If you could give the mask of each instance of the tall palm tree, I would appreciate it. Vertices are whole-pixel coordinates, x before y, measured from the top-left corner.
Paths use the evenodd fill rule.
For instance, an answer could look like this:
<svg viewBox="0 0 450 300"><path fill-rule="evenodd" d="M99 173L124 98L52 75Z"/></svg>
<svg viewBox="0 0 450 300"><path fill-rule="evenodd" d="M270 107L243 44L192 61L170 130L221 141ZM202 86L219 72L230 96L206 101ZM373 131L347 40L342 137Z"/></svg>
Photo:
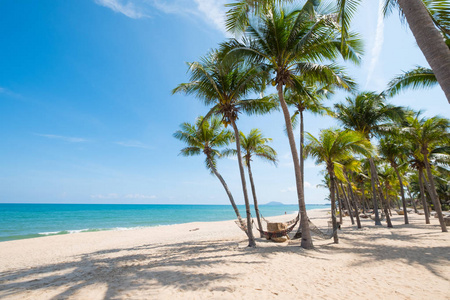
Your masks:
<svg viewBox="0 0 450 300"><path fill-rule="evenodd" d="M337 161L344 161L352 158L353 154L361 154L369 156L373 153L373 147L363 134L354 131L346 130L325 129L321 131L318 139L308 133L307 134L308 143L305 146L305 152L306 156L311 156L315 158L317 163L325 163L330 179L330 189L333 231L334 233L334 242L338 243L336 218L334 213L335 209L335 192L334 192L336 176L335 174L337 169L342 168L342 165Z"/></svg>
<svg viewBox="0 0 450 300"><path fill-rule="evenodd" d="M423 160L428 179L430 194L434 204L435 209L439 219L442 231L447 232L446 226L443 218L441 206L436 190L434 179L431 171L430 160L430 150L434 147L448 145L450 144L450 120L436 116L428 119L426 118L413 117L409 116L407 120L410 125L402 130L408 140L419 145L417 150L423 158Z"/></svg>
<svg viewBox="0 0 450 300"><path fill-rule="evenodd" d="M261 75L262 73L258 67L248 64L241 59L223 59L224 54L216 50L214 50L198 62L188 63L190 74L190 82L181 84L173 90L173 93L182 92L193 95L202 100L207 105L212 107L205 117L207 119L213 115L219 115L226 126L231 124L234 131L237 155L242 187L246 209L249 247L255 247L256 245L253 234L252 227L252 221L241 151L239 131L236 124L237 117L241 111L251 114L260 113L266 113L277 107L277 104L272 102L268 97L256 99L245 99L248 95L260 92L263 87L264 80Z"/></svg>
<svg viewBox="0 0 450 300"><path fill-rule="evenodd" d="M326 87L320 88L316 86L310 86L306 84L302 84L301 89L286 89L285 94L285 100L288 105L294 107L295 111L291 118L292 124L295 129L297 123L300 123L300 154L300 166L302 174L304 174L304 159L303 155L304 137L304 112L307 111L317 115L326 115L324 114L332 115L332 111L321 102L330 94L334 92Z"/></svg>
<svg viewBox="0 0 450 300"><path fill-rule="evenodd" d="M336 113L336 118L343 124L345 128L352 129L361 133L369 140L376 135L380 134L389 122L402 119L404 115L404 110L400 107L395 106L385 103L384 96L373 92L363 92L351 97L347 97L345 103L340 103L335 105ZM375 215L375 225L381 225L378 210L377 198L379 198L376 186L377 182L377 171L373 157L369 157L372 191L372 197ZM382 195L379 201L383 201Z"/></svg>
<svg viewBox="0 0 450 300"><path fill-rule="evenodd" d="M232 56L245 57L249 60L262 66L269 72L274 72L275 76L272 80L272 84L276 86L285 121L294 167L301 220L302 234L301 248L312 248L312 244L305 206L304 193L302 184L303 180L289 112L284 96L284 86L290 87L301 88L302 82L306 80L311 84L319 82L344 88L351 88L353 82L343 75L343 70L335 64L326 65L318 63L328 59L332 60L337 58L340 54L340 36L339 29L333 21L333 15L319 14L304 6L300 9L290 11L283 7L269 7L266 13L250 20L249 24L241 41L234 39L222 46L229 51ZM361 43L354 34L348 43L354 47L349 47L351 51L347 51L345 57L358 63L361 50Z"/></svg>
<svg viewBox="0 0 450 300"><path fill-rule="evenodd" d="M407 23L415 38L418 45L435 75L450 104L450 51L445 38L450 35L448 24L449 24L450 6L447 0L385 0L385 15L395 8L400 10L402 18L406 19ZM347 31L350 25L350 20L357 10L357 7L363 0L338 0L337 2L340 9L338 19L343 29L343 39L347 35Z"/></svg>
<svg viewBox="0 0 450 300"><path fill-rule="evenodd" d="M180 152L181 155L188 156L200 155L202 153L206 156L205 163L206 167L219 179L227 194L231 204L240 223L243 224L242 219L233 197L225 181L217 169L217 158L223 157L218 148L226 146L235 138L231 131L224 129L221 120L216 117L206 120L201 116L196 119L195 124L186 123L182 123L179 130L174 133L174 137L186 143L187 147L183 148Z"/></svg>
<svg viewBox="0 0 450 300"><path fill-rule="evenodd" d="M379 149L380 154L386 159L394 170L396 174L397 178L399 182L402 201L404 216L404 220L405 224L409 224L406 206L406 202L402 176L400 175L398 167L406 158L406 154L407 150L403 142L399 141L399 135L396 137L385 137L380 140Z"/></svg>
<svg viewBox="0 0 450 300"><path fill-rule="evenodd" d="M275 150L266 143L273 141L271 138L265 138L261 132L257 129L252 129L246 137L241 131L240 135L242 152L245 164L247 166L252 193L254 202L254 206L258 225L260 229L262 229L258 204L255 186L252 173L251 166L252 157L255 156L267 161L271 162L276 164L277 160L277 154ZM263 235L261 232L261 238Z"/></svg>

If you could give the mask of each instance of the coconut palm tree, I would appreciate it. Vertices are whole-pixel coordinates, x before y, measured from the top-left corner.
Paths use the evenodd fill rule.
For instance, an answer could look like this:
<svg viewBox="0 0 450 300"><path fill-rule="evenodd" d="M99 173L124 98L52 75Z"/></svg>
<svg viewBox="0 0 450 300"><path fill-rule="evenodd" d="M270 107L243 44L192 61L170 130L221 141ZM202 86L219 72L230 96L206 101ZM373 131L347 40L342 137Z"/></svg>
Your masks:
<svg viewBox="0 0 450 300"><path fill-rule="evenodd" d="M239 57L245 57L250 61L262 66L269 72L273 72L276 76L272 79L272 83L276 88L284 117L293 160L301 219L302 235L301 247L308 249L312 247L312 241L310 235L305 206L304 193L302 184L303 180L289 112L284 96L284 87L301 88L303 81L313 84L317 82L351 89L353 82L343 75L343 69L334 64L327 65L318 63L328 59L332 60L337 58L340 54L340 36L339 29L333 19L332 15L316 13L313 9L306 9L304 5L301 9L288 11L285 7L269 7L266 13L251 19L242 40L233 39L229 42L222 45L232 55ZM361 43L355 34L349 41L350 45L345 57L358 63L361 50Z"/></svg>
<svg viewBox="0 0 450 300"><path fill-rule="evenodd" d="M233 197L225 181L217 169L217 158L223 157L218 148L226 146L235 138L231 131L224 129L221 120L215 116L209 120L204 120L203 116L199 116L194 124L184 123L180 124L181 129L175 132L173 136L187 144L187 146L180 151L180 155L187 156L192 156L199 155L202 153L206 156L205 163L206 167L219 179L227 194L231 204L240 223L243 224L242 219Z"/></svg>
<svg viewBox="0 0 450 300"><path fill-rule="evenodd" d="M335 105L336 113L336 117L345 128L352 129L361 133L369 140L373 137L380 134L388 126L389 122L402 120L405 111L400 107L395 106L385 103L384 96L373 92L362 92L352 97L347 97L345 103L340 103ZM370 169L372 188L372 195L375 217L375 225L381 225L378 211L377 194L377 173L375 163L373 157L369 157ZM385 217L389 222L389 216ZM384 201L382 195L380 200Z"/></svg>
<svg viewBox="0 0 450 300"><path fill-rule="evenodd" d="M308 111L316 115L326 115L324 114L333 115L332 111L321 102L334 91L326 87L308 86L307 84L303 84L300 89L285 89L285 100L288 105L295 108L295 112L291 117L293 128L300 122L300 154L300 166L302 174L304 174L304 159L303 155L304 135L304 112Z"/></svg>
<svg viewBox="0 0 450 300"><path fill-rule="evenodd" d="M403 142L399 140L399 134L395 137L387 137L387 136L380 140L379 149L380 154L388 161L390 165L394 170L396 174L397 178L399 182L402 201L404 216L404 220L405 224L409 224L406 206L406 202L402 176L400 175L398 167L406 158L407 150Z"/></svg>
<svg viewBox="0 0 450 300"><path fill-rule="evenodd" d="M418 156L423 157L423 161L428 179L430 195L440 222L441 228L443 232L447 232L446 226L443 218L441 206L436 190L433 176L431 171L430 160L430 150L436 147L442 146L450 144L450 120L436 116L429 119L409 116L407 119L409 125L405 128L402 131L407 139L418 146L416 151Z"/></svg>
<svg viewBox="0 0 450 300"><path fill-rule="evenodd" d="M251 166L252 157L255 156L267 161L271 162L276 164L277 160L277 154L275 150L266 143L273 141L271 138L265 138L261 132L257 129L252 129L246 137L241 131L240 135L241 145L244 161L248 171L254 203L255 211L259 228L262 229L258 204L255 186L252 173ZM261 238L263 235L261 232Z"/></svg>
<svg viewBox="0 0 450 300"><path fill-rule="evenodd" d="M326 129L321 131L318 139L308 133L307 134L308 143L305 146L305 156L311 156L315 158L317 163L325 163L330 179L330 189L333 230L334 234L334 242L338 243L336 218L334 214L335 206L335 194L334 190L335 186L336 174L335 175L337 169L342 169L342 165L337 161L344 161L353 157L353 154L362 154L368 156L373 155L373 147L363 134L349 130Z"/></svg>
<svg viewBox="0 0 450 300"><path fill-rule="evenodd" d="M386 15L394 9L400 10L401 15L407 22L415 38L418 45L425 57L445 94L450 104L450 49L446 43L446 39L450 34L448 27L450 19L450 6L447 0L385 0L384 11ZM337 3L340 9L338 18L343 30L342 39L346 37L352 16L356 13L357 7L363 0L338 0Z"/></svg>
<svg viewBox="0 0 450 300"><path fill-rule="evenodd" d="M173 93L181 92L194 95L201 100L207 105L212 107L205 117L207 120L210 116L219 115L225 126L231 125L234 131L237 155L242 187L246 209L249 247L255 247L256 245L252 230L252 221L241 151L239 131L236 124L239 113L244 112L248 114L265 113L277 108L277 104L272 101L269 97L254 99L244 99L251 94L260 92L264 87L264 79L261 75L261 70L256 66L251 65L245 62L241 59L223 59L224 54L216 50L214 50L198 62L188 63L190 74L190 82L181 84L173 90Z"/></svg>

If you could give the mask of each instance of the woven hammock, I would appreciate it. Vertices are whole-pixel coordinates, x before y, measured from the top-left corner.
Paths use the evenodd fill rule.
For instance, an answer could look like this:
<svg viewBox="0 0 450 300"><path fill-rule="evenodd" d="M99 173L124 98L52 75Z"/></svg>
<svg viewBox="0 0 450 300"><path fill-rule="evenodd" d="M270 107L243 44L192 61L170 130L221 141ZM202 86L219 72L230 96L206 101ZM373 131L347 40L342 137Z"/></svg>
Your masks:
<svg viewBox="0 0 450 300"><path fill-rule="evenodd" d="M298 221L299 215L299 214L296 216L297 217L287 222L282 222L286 224L286 226L289 226L293 224ZM272 222L271 222L265 219L262 214L260 214L261 218L267 223L274 223Z"/></svg>
<svg viewBox="0 0 450 300"><path fill-rule="evenodd" d="M243 231L247 233L247 223L246 219L243 219L239 220L235 220L235 222L239 228ZM251 222L252 223L252 227L254 222L253 220L253 218Z"/></svg>
<svg viewBox="0 0 450 300"><path fill-rule="evenodd" d="M289 221L290 224L288 225L289 227L288 228L284 230L271 232L272 231L265 231L260 229L256 226L255 226L258 231L264 235L267 239L283 237L283 236L287 236L294 228L297 224L299 220L299 215L297 215L296 219L292 220L294 221L294 223L290 223L293 221Z"/></svg>
<svg viewBox="0 0 450 300"><path fill-rule="evenodd" d="M338 228L334 231L330 225L328 229L325 233L321 230L313 223L308 218L309 228L312 235L313 233L313 235L323 239L328 239L332 238L336 230L337 231L339 229L339 225ZM296 234L292 239L296 239L301 238L301 228L299 228L299 230Z"/></svg>

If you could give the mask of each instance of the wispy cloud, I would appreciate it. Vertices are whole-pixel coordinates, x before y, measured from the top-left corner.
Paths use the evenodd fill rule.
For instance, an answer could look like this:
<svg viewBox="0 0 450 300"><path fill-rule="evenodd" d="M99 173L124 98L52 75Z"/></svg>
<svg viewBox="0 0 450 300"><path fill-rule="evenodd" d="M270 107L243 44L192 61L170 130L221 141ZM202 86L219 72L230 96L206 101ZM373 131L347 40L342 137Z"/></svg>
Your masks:
<svg viewBox="0 0 450 300"><path fill-rule="evenodd" d="M373 75L376 67L377 67L381 51L383 46L384 40L384 23L383 6L384 0L379 0L378 9L378 15L376 32L375 39L375 43L372 49L370 57L371 57L365 88L372 80Z"/></svg>
<svg viewBox="0 0 450 300"><path fill-rule="evenodd" d="M112 199L132 199L143 200L154 199L157 197L154 195L134 194L129 194L123 195L123 196L116 193L110 193L108 194L101 194L91 195L90 198L93 199L111 200Z"/></svg>
<svg viewBox="0 0 450 300"><path fill-rule="evenodd" d="M103 194L91 195L90 197L93 199L117 199L121 197L119 195L114 193L109 193L111 194Z"/></svg>
<svg viewBox="0 0 450 300"><path fill-rule="evenodd" d="M123 14L131 18L137 19L144 17L148 17L147 13L151 14L151 12L155 13L155 10L167 14L179 15L192 18L196 20L201 20L226 35L228 35L225 28L225 15L226 9L223 5L227 2L224 0L94 0L97 4L111 9L116 12Z"/></svg>
<svg viewBox="0 0 450 300"><path fill-rule="evenodd" d="M143 11L142 8L138 8L133 1L111 0L95 0L95 3L102 6L109 8L114 11L122 14L130 18L137 19L141 18L146 16Z"/></svg>
<svg viewBox="0 0 450 300"><path fill-rule="evenodd" d="M35 134L38 136L45 137L45 138L61 140L68 142L74 143L78 143L87 142L88 140L83 138L75 137L71 137L58 135L48 134Z"/></svg>
<svg viewBox="0 0 450 300"><path fill-rule="evenodd" d="M135 194L128 194L124 196L124 198L129 199L143 199L141 200L150 199L155 199L156 197L155 195L151 195Z"/></svg>
<svg viewBox="0 0 450 300"><path fill-rule="evenodd" d="M121 142L116 142L115 144L126 147L139 148L148 149L152 149L153 147L144 144L144 143L137 141L119 141Z"/></svg>
<svg viewBox="0 0 450 300"><path fill-rule="evenodd" d="M296 192L297 190L296 186L292 186L290 187L289 187L285 189L279 190L283 193L290 192ZM304 183L304 188L306 189L313 188L317 188L310 183L311 182L306 181Z"/></svg>

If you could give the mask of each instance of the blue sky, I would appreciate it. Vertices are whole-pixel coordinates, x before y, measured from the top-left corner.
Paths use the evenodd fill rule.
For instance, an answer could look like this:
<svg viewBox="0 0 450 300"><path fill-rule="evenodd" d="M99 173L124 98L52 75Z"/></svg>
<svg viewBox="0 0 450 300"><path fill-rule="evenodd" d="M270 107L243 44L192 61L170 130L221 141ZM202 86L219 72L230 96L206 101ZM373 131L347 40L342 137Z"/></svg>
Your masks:
<svg viewBox="0 0 450 300"><path fill-rule="evenodd" d="M177 84L188 81L185 62L196 60L228 36L223 27L224 1L204 0L81 0L53 1L2 0L0 4L0 174L0 202L79 203L229 204L227 198L218 180L205 169L202 156L189 158L177 156L183 144L172 137L181 122L193 122L198 115L205 114L208 109L192 96L171 95L171 91ZM366 51L363 63L358 67L347 65L348 71L360 84L361 89L381 91L393 76L416 65L428 66L408 29L400 23L396 13L384 20L377 18L378 1L364 1L353 23L354 29L363 35ZM294 177L287 138L283 132L283 117L279 113L262 117L241 116L238 125L245 134L256 127L274 140L272 145L280 155L278 167L255 160L253 170L260 202L279 201L296 204ZM449 106L441 89L437 87L430 90L406 92L392 99L392 103L425 110L427 115L449 115ZM321 182L321 167L308 160L306 164L306 203L324 203L327 191L315 186ZM236 159L223 159L218 166L239 204L243 203ZM305 130L317 135L319 129L337 125L333 119L306 115ZM342 93L336 95L328 104L342 101L346 95Z"/></svg>

